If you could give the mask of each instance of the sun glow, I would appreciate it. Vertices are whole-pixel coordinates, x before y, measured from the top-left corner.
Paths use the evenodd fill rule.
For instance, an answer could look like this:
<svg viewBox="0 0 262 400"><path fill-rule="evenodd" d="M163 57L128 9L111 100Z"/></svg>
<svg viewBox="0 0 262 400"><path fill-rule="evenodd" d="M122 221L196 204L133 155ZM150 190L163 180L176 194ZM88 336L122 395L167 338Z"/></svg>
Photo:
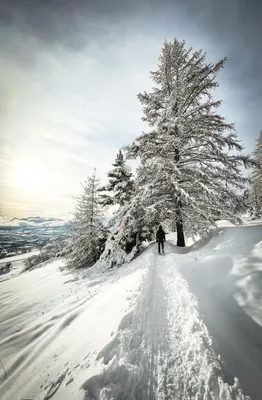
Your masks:
<svg viewBox="0 0 262 400"><path fill-rule="evenodd" d="M32 189L36 187L40 184L43 179L43 171L41 167L35 163L31 162L24 162L17 166L11 173L11 181L14 186L21 189L26 190Z"/></svg>

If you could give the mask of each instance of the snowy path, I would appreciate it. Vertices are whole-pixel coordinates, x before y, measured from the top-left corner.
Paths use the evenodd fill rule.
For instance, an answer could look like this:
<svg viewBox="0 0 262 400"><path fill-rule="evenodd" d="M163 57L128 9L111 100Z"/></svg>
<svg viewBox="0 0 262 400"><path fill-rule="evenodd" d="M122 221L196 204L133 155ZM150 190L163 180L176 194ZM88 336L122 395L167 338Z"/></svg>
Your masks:
<svg viewBox="0 0 262 400"><path fill-rule="evenodd" d="M101 374L93 376L84 383L83 387L86 393L85 400L136 399L146 400L189 399L203 400L208 399L244 399L237 386L231 387L224 383L222 378L223 374L220 364L211 346L211 339L204 324L199 317L196 301L191 294L185 280L174 266L174 255L172 251L164 257L158 257L151 250L147 255L149 267L148 275L144 279L135 309L122 319L115 337L98 355L98 359L102 358L105 367Z"/></svg>

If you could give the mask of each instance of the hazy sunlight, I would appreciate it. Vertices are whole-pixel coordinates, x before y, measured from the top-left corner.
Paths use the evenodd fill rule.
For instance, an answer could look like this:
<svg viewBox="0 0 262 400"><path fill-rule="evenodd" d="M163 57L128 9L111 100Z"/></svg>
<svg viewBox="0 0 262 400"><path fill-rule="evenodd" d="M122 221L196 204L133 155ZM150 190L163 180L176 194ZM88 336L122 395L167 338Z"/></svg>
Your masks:
<svg viewBox="0 0 262 400"><path fill-rule="evenodd" d="M31 162L27 162L19 165L11 172L11 181L14 186L21 189L26 190L33 188L35 188L43 179L43 175L44 177L43 171L41 167L35 163Z"/></svg>

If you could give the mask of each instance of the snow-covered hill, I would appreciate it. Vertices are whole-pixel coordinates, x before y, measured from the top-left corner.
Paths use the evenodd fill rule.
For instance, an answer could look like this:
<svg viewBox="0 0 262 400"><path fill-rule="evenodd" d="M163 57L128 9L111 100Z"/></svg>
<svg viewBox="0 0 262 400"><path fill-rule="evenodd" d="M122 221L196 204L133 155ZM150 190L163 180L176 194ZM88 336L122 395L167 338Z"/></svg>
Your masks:
<svg viewBox="0 0 262 400"><path fill-rule="evenodd" d="M72 233L70 233L68 221L54 218L33 217L23 218L14 218L0 217L0 248L1 252L12 253L17 253L33 249L39 245L47 244L51 240L69 236Z"/></svg>
<svg viewBox="0 0 262 400"><path fill-rule="evenodd" d="M116 270L104 271L98 264L92 270L69 272L63 271L63 261L48 262L36 269L4 282L0 283L0 357L6 370L7 378L2 368L0 376L0 398L6 400L14 400L22 398L68 400L76 399L89 400L174 399L181 400L246 399L250 394L253 400L261 400L262 334L262 230L261 223L243 227L221 227L205 242L196 244L184 250L167 243L165 256L157 256L155 246L149 246L142 255L132 262ZM239 380L242 384L243 392L239 389Z"/></svg>

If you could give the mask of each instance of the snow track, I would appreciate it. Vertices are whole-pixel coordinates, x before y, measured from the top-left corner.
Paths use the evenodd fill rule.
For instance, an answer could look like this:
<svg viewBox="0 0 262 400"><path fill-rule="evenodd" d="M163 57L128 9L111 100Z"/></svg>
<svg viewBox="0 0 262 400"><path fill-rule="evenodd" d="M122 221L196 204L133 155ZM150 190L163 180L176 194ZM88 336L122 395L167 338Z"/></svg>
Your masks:
<svg viewBox="0 0 262 400"><path fill-rule="evenodd" d="M197 302L189 290L185 280L174 266L173 253L160 258L151 251L146 253L147 263L150 267L141 285L140 295L133 311L124 316L112 341L99 352L97 359L102 359L104 366L102 373L91 377L82 386L85 392L84 400L166 400L170 399L185 400L195 399L200 400L242 400L246 399L240 390L238 380L232 388L223 381L223 374L219 361L212 348L212 341L203 322L199 317Z"/></svg>
<svg viewBox="0 0 262 400"><path fill-rule="evenodd" d="M137 300L134 310L125 315L119 325L117 333L111 342L101 350L96 359L102 359L105 366L104 370L100 375L92 377L82 385L86 393L85 399L148 399L155 400L156 364L155 358L158 352L159 339L163 325L163 321L166 315L164 308L164 294L162 283L156 279L156 269L152 263L154 263L154 256L151 252L147 252L145 263L151 266L140 288L140 295ZM154 323L157 319L158 324Z"/></svg>

